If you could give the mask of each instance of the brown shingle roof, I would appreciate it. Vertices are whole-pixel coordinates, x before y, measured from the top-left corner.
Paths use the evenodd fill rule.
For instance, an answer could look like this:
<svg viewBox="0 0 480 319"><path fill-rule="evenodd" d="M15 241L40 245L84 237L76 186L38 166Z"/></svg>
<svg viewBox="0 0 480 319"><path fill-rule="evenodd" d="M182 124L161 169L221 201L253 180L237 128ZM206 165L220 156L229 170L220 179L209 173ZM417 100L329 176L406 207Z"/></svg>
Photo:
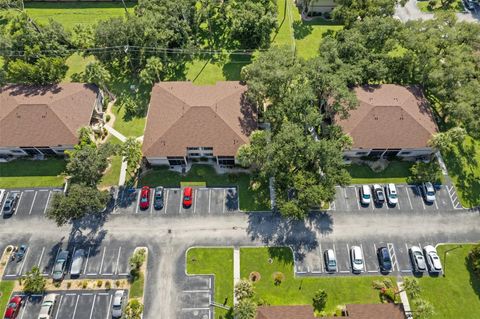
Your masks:
<svg viewBox="0 0 480 319"><path fill-rule="evenodd" d="M367 149L376 148L420 148L427 147L427 142L438 129L430 109L421 89L414 86L403 86L391 84L385 84L377 86L369 86L357 87L355 91L359 104L357 109L350 111L350 116L346 119L336 118L336 122L342 127L344 132L350 135L353 139L353 148L363 148Z"/></svg>
<svg viewBox="0 0 480 319"><path fill-rule="evenodd" d="M78 130L82 127L90 124L98 89L94 86L80 83L65 83L56 85L42 86L10 85L0 88L0 147L35 146L75 145L78 141Z"/></svg>
<svg viewBox="0 0 480 319"><path fill-rule="evenodd" d="M296 306L261 306L257 308L257 319L315 319L314 314L313 307L309 305L300 305Z"/></svg>
<svg viewBox="0 0 480 319"><path fill-rule="evenodd" d="M186 156L186 147L213 147L214 155L235 156L238 149L241 145L249 142L248 136L257 126L257 117L256 110L245 101L244 93L247 88L238 82L219 82L215 85L209 86L196 86L189 82L162 82L154 86L152 90L143 145L143 154L147 157Z"/></svg>
<svg viewBox="0 0 480 319"><path fill-rule="evenodd" d="M405 315L402 304L399 305L390 303L385 304L352 304L346 305L346 309L348 314L347 318L356 319L405 319Z"/></svg>

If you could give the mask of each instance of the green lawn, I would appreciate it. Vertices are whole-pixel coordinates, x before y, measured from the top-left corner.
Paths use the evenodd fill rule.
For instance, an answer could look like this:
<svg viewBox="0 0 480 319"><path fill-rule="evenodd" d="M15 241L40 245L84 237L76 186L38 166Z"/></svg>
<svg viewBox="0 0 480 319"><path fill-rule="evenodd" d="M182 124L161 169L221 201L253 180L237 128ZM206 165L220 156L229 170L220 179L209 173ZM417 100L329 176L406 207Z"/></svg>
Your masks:
<svg viewBox="0 0 480 319"><path fill-rule="evenodd" d="M6 306L7 305L14 287L15 283L15 281L0 281L0 294L1 292L0 301L0 313L4 315Z"/></svg>
<svg viewBox="0 0 480 319"><path fill-rule="evenodd" d="M409 170L413 163L414 162L392 161L384 171L377 173L373 171L366 165L351 164L346 167L351 176L353 184L360 184L383 183L407 183L407 178L411 175Z"/></svg>
<svg viewBox="0 0 480 319"><path fill-rule="evenodd" d="M448 7L450 8L445 9L441 7L440 0L437 1L437 6L436 6L432 9L430 9L428 5L429 1L424 0L426 1L418 1L417 4L418 8L423 12L431 13L438 12L444 12L449 11L458 12L462 12L464 11L464 7L462 3L462 0L454 0L452 4Z"/></svg>
<svg viewBox="0 0 480 319"><path fill-rule="evenodd" d="M187 63L185 77L176 78L171 80L187 80L199 85L209 85L214 84L219 81L240 81L240 73L243 66L250 64L252 56L248 55L231 55L223 58L214 59L210 58L200 59L195 59L192 61Z"/></svg>
<svg viewBox="0 0 480 319"><path fill-rule="evenodd" d="M435 278L426 276L419 279L421 290L421 297L431 303L435 309L434 319L449 319L453 318L472 319L480 318L480 279L472 274L469 269L466 259L468 253L474 245L463 245L463 247L449 252L446 265L444 258L444 252L449 249L457 247L457 245L442 245L438 247L438 254L442 260L442 264L446 273L446 277L441 277Z"/></svg>
<svg viewBox="0 0 480 319"><path fill-rule="evenodd" d="M358 303L380 303L379 292L372 288L372 281L385 277L361 276L355 277L351 276L345 277L318 278L310 277L294 278L294 264L292 251L288 248L284 247L270 247L268 248L241 248L240 252L241 264L241 278L249 278L250 272L258 272L260 275L260 280L255 283L255 290L257 294L257 298L262 299L266 304L275 305L293 305L312 304L312 298L315 292L319 289L323 289L327 292L328 296L327 304L325 310L329 313L334 312L339 305ZM273 278L275 272L282 272L285 278L279 285L275 285Z"/></svg>
<svg viewBox="0 0 480 319"><path fill-rule="evenodd" d="M240 208L245 211L260 211L269 210L269 204L268 185L266 184L257 190L252 190L251 176L245 173L237 174L217 174L212 166L208 165L193 165L189 172L184 176L176 172L171 171L166 167L159 167L154 169L148 173L139 180L139 186L147 185L152 187L160 185L168 187L179 187L180 182L206 182L209 187L231 186L236 185L239 191Z"/></svg>
<svg viewBox="0 0 480 319"><path fill-rule="evenodd" d="M131 283L131 285L129 295L130 298L142 298L144 293L144 277L143 273L140 273L138 278Z"/></svg>
<svg viewBox="0 0 480 319"><path fill-rule="evenodd" d="M89 62L91 62L95 61L95 59L92 55L85 57L77 53L73 53L66 61L66 65L68 66L68 70L64 79L65 82L72 82L72 75L76 73L78 74L84 71L86 66Z"/></svg>
<svg viewBox="0 0 480 319"><path fill-rule="evenodd" d="M51 158L43 161L21 160L23 159L16 160L6 163L0 163L0 188L13 188L36 187L57 187L63 185L63 177L59 176L65 169L66 163L64 159Z"/></svg>
<svg viewBox="0 0 480 319"><path fill-rule="evenodd" d="M229 307L233 306L233 248L192 248L188 250L186 258L186 270L188 275L212 274L215 276L214 287L214 300L216 303L223 304ZM215 308L215 318L226 318L228 311L220 308Z"/></svg>
<svg viewBox="0 0 480 319"><path fill-rule="evenodd" d="M480 141L467 137L462 147L463 148L454 147L453 151L442 154L450 176L455 184L456 188L461 204L465 207L473 207L480 206Z"/></svg>
<svg viewBox="0 0 480 319"><path fill-rule="evenodd" d="M108 19L114 17L119 17L125 14L124 8L121 2L103 2L99 3L91 2L41 3L35 2L37 3L25 3L25 7L28 14L35 20L41 23L46 23L50 18L62 24L65 28L70 30L77 24L87 24L92 25L97 23L98 21ZM129 3L126 1L127 6L132 13L135 3Z"/></svg>
<svg viewBox="0 0 480 319"><path fill-rule="evenodd" d="M277 13L278 28L272 35L272 44L279 46L292 46L294 41L293 34L292 25L293 21L293 10L297 10L293 2L288 0L277 0L277 5L278 15Z"/></svg>
<svg viewBox="0 0 480 319"><path fill-rule="evenodd" d="M106 187L116 185L118 185L120 172L122 161L122 157L120 156L112 156L110 160L111 165L110 167L100 182L100 187Z"/></svg>

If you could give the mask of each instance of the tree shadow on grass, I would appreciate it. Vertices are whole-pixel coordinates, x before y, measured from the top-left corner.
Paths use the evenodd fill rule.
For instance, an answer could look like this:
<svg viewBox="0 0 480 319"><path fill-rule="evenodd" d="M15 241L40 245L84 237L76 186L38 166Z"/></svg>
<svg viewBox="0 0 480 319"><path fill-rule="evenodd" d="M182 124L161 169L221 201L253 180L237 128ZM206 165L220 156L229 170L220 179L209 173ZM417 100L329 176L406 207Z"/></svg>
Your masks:
<svg viewBox="0 0 480 319"><path fill-rule="evenodd" d="M228 62L224 63L222 68L223 74L226 80L231 81L241 81L241 71L244 66L250 64L252 60L252 55L235 55L231 54L228 58Z"/></svg>
<svg viewBox="0 0 480 319"><path fill-rule="evenodd" d="M473 269L472 265L472 261L470 259L468 255L465 259L465 264L470 276L470 283L472 287L472 288L479 299L480 299L480 274L476 274Z"/></svg>
<svg viewBox="0 0 480 319"><path fill-rule="evenodd" d="M303 21L299 21L297 20L292 23L294 33L294 37L297 41L303 39L311 34L313 30L313 27L309 24L304 23Z"/></svg>

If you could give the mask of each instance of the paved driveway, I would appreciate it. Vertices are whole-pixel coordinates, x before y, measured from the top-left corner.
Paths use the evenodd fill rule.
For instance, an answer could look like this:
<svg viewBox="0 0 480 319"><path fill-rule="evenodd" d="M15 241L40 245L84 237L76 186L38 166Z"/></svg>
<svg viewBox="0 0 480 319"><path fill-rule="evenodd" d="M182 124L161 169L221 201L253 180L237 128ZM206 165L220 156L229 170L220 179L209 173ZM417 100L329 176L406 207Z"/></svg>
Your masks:
<svg viewBox="0 0 480 319"><path fill-rule="evenodd" d="M8 189L5 194L3 202L0 203L0 216L5 219L16 218L14 219L19 219L35 217L43 217L51 203L51 199L53 194L57 192L62 192L64 189L54 188L33 188L31 189ZM3 216L3 207L8 194L13 192L18 192L20 196L17 204L15 213L11 216Z"/></svg>
<svg viewBox="0 0 480 319"><path fill-rule="evenodd" d="M418 8L417 4L418 0L409 0L405 6L397 5L395 12L394 17L404 22L411 20L428 20L434 17L434 13L429 13L423 12ZM470 11L466 10L462 13L455 13L459 21L478 22L480 21L480 6L476 5L474 11Z"/></svg>

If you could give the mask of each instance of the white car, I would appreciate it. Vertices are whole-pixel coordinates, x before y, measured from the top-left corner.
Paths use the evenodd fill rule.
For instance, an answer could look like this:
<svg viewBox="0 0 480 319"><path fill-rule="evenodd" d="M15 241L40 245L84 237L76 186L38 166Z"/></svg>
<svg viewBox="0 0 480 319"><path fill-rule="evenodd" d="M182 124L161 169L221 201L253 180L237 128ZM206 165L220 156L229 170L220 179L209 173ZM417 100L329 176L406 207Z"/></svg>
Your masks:
<svg viewBox="0 0 480 319"><path fill-rule="evenodd" d="M431 182L427 182L422 184L422 191L424 198L426 202L433 203L435 200L435 190L433 185Z"/></svg>
<svg viewBox="0 0 480 319"><path fill-rule="evenodd" d="M123 313L123 307L125 294L124 290L119 290L117 291L116 291L113 299L112 308L112 317L115 318L121 318Z"/></svg>
<svg viewBox="0 0 480 319"><path fill-rule="evenodd" d="M424 247L424 253L427 263L429 269L431 273L439 273L442 271L442 267L440 259L435 248L431 245L428 245Z"/></svg>
<svg viewBox="0 0 480 319"><path fill-rule="evenodd" d="M387 185L386 190L387 200L389 205L395 206L398 202L398 194L395 185L392 183L391 183Z"/></svg>
<svg viewBox="0 0 480 319"><path fill-rule="evenodd" d="M371 201L372 196L371 189L368 185L362 185L361 189L360 190L360 198L361 204L365 205L369 205Z"/></svg>
<svg viewBox="0 0 480 319"><path fill-rule="evenodd" d="M358 246L352 246L350 251L351 255L352 271L355 273L359 273L363 271L364 269L364 260L361 248Z"/></svg>
<svg viewBox="0 0 480 319"><path fill-rule="evenodd" d="M53 318L53 314L54 308L56 302L57 296L56 294L47 294L44 298L44 299L41 306L39 314L38 319L49 319Z"/></svg>

